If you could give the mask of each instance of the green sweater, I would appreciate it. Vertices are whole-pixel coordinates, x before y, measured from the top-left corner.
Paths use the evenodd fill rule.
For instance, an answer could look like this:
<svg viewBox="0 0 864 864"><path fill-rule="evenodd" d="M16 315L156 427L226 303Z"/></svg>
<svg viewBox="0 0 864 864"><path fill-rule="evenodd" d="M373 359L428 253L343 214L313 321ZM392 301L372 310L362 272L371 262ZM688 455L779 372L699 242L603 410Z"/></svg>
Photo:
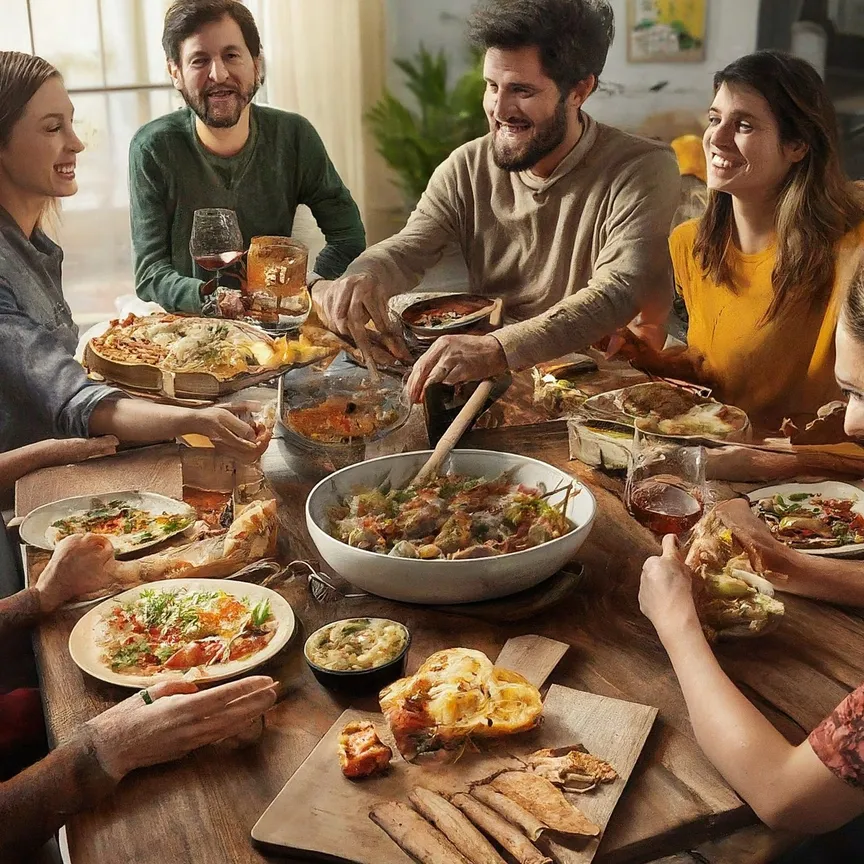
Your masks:
<svg viewBox="0 0 864 864"><path fill-rule="evenodd" d="M145 300L157 302L170 311L195 312L201 311L200 284L211 277L193 262L188 249L195 209L217 207L235 209L247 249L253 235L291 236L296 207L300 204L308 205L327 241L315 264L315 272L326 279L337 278L365 247L365 234L358 208L335 170L314 127L300 115L252 104L249 140L237 155L223 158L207 151L199 141L195 128L195 114L187 107L150 122L137 131L130 146L129 177L133 255L137 295Z"/></svg>

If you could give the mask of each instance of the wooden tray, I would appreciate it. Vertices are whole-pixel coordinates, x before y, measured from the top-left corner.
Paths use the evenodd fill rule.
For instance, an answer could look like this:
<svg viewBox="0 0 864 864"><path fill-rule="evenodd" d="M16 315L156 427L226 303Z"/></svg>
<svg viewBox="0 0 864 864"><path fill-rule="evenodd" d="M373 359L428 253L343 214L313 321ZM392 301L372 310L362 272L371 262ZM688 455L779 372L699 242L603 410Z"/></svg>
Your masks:
<svg viewBox="0 0 864 864"><path fill-rule="evenodd" d="M284 364L278 367L254 373L243 373L226 380L220 379L210 373L168 372L151 365L123 363L98 356L88 343L84 353L84 365L89 371L102 377L106 382L145 391L153 391L168 397L208 398L213 399L274 379L290 370L307 366L325 359L327 355L318 356L303 363Z"/></svg>
<svg viewBox="0 0 864 864"><path fill-rule="evenodd" d="M552 685L544 702L544 721L539 729L492 744L483 744L479 753L465 753L457 763L448 766L408 764L400 758L381 714L349 709L337 720L254 826L252 840L279 854L298 855L316 860L368 864L408 864L411 860L367 815L377 802L390 799L406 802L409 790L418 785L448 793L467 790L468 783L507 766L520 767L514 758L540 748L582 744L592 753L611 762L620 778L587 794L568 796L584 813L604 830L637 760L658 711L654 708ZM337 738L344 725L355 718L373 720L382 738L396 753L387 774L354 783L342 776L337 759ZM569 646L538 636L525 636L507 641L496 663L521 673L539 687ZM561 864L588 864L595 854L601 838L584 838L567 846L546 839L537 842Z"/></svg>

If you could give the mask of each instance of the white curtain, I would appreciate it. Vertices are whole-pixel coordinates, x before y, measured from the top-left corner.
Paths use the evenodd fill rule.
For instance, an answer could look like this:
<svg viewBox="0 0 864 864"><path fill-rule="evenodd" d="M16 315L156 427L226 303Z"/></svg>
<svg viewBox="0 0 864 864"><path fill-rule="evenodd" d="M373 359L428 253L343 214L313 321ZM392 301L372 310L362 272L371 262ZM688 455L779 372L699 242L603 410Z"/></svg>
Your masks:
<svg viewBox="0 0 864 864"><path fill-rule="evenodd" d="M391 211L399 199L389 182L386 166L378 155L363 118L366 111L377 100L384 88L387 62L385 0L259 0L255 5L260 8L266 70L267 102L273 106L302 114L313 124L322 138L333 162L361 210L370 244L393 232Z"/></svg>

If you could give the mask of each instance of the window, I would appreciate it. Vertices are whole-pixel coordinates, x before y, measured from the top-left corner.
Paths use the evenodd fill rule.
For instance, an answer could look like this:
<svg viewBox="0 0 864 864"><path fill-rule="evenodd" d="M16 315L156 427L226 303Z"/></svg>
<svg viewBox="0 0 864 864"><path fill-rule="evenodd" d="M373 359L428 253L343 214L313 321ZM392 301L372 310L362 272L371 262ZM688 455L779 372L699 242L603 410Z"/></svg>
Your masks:
<svg viewBox="0 0 864 864"><path fill-rule="evenodd" d="M75 108L76 130L88 148L78 157L78 194L63 201L58 239L65 251L64 292L79 323L87 323L114 313L116 296L134 293L129 223L127 170L129 142L139 126L184 104L170 83L161 46L162 23L170 0L77 0L73 3L54 0L3 0L3 25L0 29L0 50L16 50L39 54L57 67L63 75Z"/></svg>

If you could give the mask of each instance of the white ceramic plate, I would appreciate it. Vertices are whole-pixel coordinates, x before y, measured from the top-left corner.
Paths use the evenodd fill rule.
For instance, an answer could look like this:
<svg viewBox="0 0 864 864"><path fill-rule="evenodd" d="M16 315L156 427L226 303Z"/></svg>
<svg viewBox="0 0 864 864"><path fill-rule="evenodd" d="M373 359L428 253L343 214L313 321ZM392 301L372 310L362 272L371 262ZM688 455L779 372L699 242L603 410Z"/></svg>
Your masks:
<svg viewBox="0 0 864 864"><path fill-rule="evenodd" d="M856 501L852 508L854 512L864 514L864 493L861 489L846 483L830 481L815 483L792 483L776 485L759 489L747 494L752 504L763 498L767 498L777 494L784 495L799 493L818 493L830 498L852 499ZM830 548L812 549L793 547L807 555L834 557L858 557L864 554L864 544L848 544L848 545Z"/></svg>
<svg viewBox="0 0 864 864"><path fill-rule="evenodd" d="M623 411L620 406L624 396L632 390L652 385L658 382L647 382L598 394L586 400L581 409L589 413L595 413L597 418L620 424L629 428L635 428L638 418ZM680 441L689 441L695 444L716 445L726 442L747 441L752 437L751 425L746 413L734 406L727 406L743 418L743 429L731 432L722 438L702 435L675 435L646 430L652 436Z"/></svg>
<svg viewBox="0 0 864 864"><path fill-rule="evenodd" d="M77 496L42 505L29 513L20 525L19 532L21 539L29 545L51 551L55 545L47 538L46 533L53 523L72 515L107 506L110 502L121 501L126 505L155 514L167 513L192 517L192 521L188 525L122 551L115 551L115 555L120 556L156 545L173 536L187 530L194 522L196 515L194 508L184 502L154 493L133 491L122 491L95 495Z"/></svg>
<svg viewBox="0 0 864 864"><path fill-rule="evenodd" d="M491 478L512 469L514 482L534 486L542 484L550 491L572 483L574 492L569 498L566 514L575 527L567 534L532 548L495 557L460 560L411 560L355 548L332 537L327 530L330 510L339 500L360 490L373 488L388 478L395 488L406 485L426 461L431 450L393 455L365 461L334 472L314 486L306 502L306 521L311 537L324 561L354 586L388 599L412 603L452 604L486 600L506 596L534 586L551 576L572 559L590 532L596 512L595 500L589 489L569 474L547 463L517 454L480 450L453 450L442 468L441 472Z"/></svg>
<svg viewBox="0 0 864 864"><path fill-rule="evenodd" d="M147 687L160 681L183 679L189 670L163 672L150 676L125 675L114 672L100 658L102 651L98 643L104 631L103 620L117 605L135 600L145 590L169 591L184 588L193 591L222 591L240 598L247 598L254 603L266 599L270 601L272 613L277 621L276 633L264 649L248 658L207 667L198 667L201 673L190 679L195 683L209 683L239 676L268 661L287 644L295 630L296 620L290 604L277 592L263 586L220 579L176 579L138 586L101 603L83 616L76 624L69 637L69 651L74 662L85 672L99 679L115 685L134 688Z"/></svg>

